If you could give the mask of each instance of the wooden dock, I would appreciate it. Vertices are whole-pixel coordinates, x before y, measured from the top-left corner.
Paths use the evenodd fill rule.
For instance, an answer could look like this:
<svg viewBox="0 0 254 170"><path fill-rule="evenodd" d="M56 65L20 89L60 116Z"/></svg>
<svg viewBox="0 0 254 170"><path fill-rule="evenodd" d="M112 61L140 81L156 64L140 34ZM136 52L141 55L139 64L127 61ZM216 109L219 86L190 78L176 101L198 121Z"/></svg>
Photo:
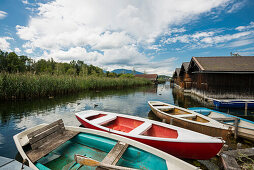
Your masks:
<svg viewBox="0 0 254 170"><path fill-rule="evenodd" d="M23 170L31 170L33 169L25 165L21 165L23 164L13 159L8 158L0 156L0 169L3 170L12 170L10 169L14 170L16 169ZM23 166L23 169L22 168Z"/></svg>

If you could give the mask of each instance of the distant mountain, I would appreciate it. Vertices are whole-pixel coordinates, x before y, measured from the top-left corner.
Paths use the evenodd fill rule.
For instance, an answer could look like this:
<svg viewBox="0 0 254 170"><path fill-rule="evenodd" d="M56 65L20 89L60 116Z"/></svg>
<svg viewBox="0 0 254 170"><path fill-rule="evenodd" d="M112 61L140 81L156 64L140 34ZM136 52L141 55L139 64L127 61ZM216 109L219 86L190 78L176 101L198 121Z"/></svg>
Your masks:
<svg viewBox="0 0 254 170"><path fill-rule="evenodd" d="M127 74L127 73L132 74L133 74L133 71L132 70L122 69L116 69L112 71L110 71L118 74L122 73ZM135 71L135 74L144 74L141 72Z"/></svg>

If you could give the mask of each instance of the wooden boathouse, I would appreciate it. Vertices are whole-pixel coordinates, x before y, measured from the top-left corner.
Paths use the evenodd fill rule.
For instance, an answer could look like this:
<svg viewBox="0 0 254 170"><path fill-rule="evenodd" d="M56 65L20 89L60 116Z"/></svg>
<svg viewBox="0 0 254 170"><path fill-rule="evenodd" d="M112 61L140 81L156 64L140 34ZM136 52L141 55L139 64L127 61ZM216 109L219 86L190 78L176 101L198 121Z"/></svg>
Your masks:
<svg viewBox="0 0 254 170"><path fill-rule="evenodd" d="M158 75L156 74L136 74L135 77L144 78L149 80L153 82L153 83L157 83Z"/></svg>
<svg viewBox="0 0 254 170"><path fill-rule="evenodd" d="M253 98L254 94L254 56L227 56L225 57L192 57L192 58L189 64L187 73L190 77L191 87L191 92L205 97L218 98Z"/></svg>
<svg viewBox="0 0 254 170"><path fill-rule="evenodd" d="M180 70L182 68L176 68L174 72L172 77L174 84L179 86L180 82L180 76L179 78Z"/></svg>
<svg viewBox="0 0 254 170"><path fill-rule="evenodd" d="M191 89L191 85L192 81L190 76L188 72L189 62L186 62L182 63L182 65L180 69L179 75L180 83L180 87L186 90Z"/></svg>

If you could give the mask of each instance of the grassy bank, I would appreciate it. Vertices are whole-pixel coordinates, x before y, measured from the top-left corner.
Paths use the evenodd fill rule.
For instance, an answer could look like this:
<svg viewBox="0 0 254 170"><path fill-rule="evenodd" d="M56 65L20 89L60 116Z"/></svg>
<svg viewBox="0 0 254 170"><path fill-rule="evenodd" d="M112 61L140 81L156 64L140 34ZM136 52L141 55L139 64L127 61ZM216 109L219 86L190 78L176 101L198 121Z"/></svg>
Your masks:
<svg viewBox="0 0 254 170"><path fill-rule="evenodd" d="M118 89L129 87L141 86L150 84L150 82L144 79L132 78L119 78L97 77L84 77L61 75L63 76L47 75L20 74L0 74L0 99L4 100L9 99L22 99L40 97L46 97L53 96L61 94L66 94L80 91L85 90L89 90L93 89L94 90L114 88L120 88Z"/></svg>

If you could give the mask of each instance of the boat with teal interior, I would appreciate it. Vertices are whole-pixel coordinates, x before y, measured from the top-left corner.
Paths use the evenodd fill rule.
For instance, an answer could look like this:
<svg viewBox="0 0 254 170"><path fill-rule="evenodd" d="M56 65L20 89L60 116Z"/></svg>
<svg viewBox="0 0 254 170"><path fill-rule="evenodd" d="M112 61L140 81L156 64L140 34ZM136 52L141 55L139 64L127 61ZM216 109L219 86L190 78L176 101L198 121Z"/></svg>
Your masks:
<svg viewBox="0 0 254 170"><path fill-rule="evenodd" d="M228 114L214 110L202 107L191 107L193 108L188 108L188 109L196 112L209 117L213 119L217 119L219 121L232 127L233 130L235 127L235 121L237 118L237 132L238 136L254 141L254 122L243 118ZM225 118L229 118L229 119L225 119ZM231 117L233 119L230 119Z"/></svg>
<svg viewBox="0 0 254 170"><path fill-rule="evenodd" d="M47 170L52 169L98 169L110 166L116 169L138 169L163 169L198 169L198 168L164 152L133 140L106 132L78 127L64 126L62 120L60 120L51 124L42 124L32 128L25 130L14 136L14 140L17 148L22 157L28 164L30 168ZM84 156L89 159L85 161L77 161L78 156ZM91 161L92 160L99 162L99 167L94 165Z"/></svg>

